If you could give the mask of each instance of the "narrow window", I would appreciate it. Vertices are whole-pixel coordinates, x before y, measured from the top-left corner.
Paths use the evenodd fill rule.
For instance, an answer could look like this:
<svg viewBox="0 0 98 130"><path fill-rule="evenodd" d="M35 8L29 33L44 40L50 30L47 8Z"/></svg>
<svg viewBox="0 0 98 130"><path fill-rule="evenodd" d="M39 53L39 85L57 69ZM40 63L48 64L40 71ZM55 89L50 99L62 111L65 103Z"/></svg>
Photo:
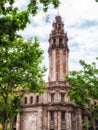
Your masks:
<svg viewBox="0 0 98 130"><path fill-rule="evenodd" d="M53 45L56 41L55 38L54 40L53 38Z"/></svg>
<svg viewBox="0 0 98 130"><path fill-rule="evenodd" d="M84 114L82 112L82 122L86 121L85 120Z"/></svg>
<svg viewBox="0 0 98 130"><path fill-rule="evenodd" d="M27 97L24 97L24 104L27 104Z"/></svg>
<svg viewBox="0 0 98 130"><path fill-rule="evenodd" d="M36 96L36 102L39 103L39 96Z"/></svg>
<svg viewBox="0 0 98 130"><path fill-rule="evenodd" d="M13 122L17 122L17 117L14 117L14 118Z"/></svg>
<svg viewBox="0 0 98 130"><path fill-rule="evenodd" d="M30 100L30 104L34 103L33 102L33 97L31 95Z"/></svg>
<svg viewBox="0 0 98 130"><path fill-rule="evenodd" d="M51 129L49 130L53 130L55 129Z"/></svg>
<svg viewBox="0 0 98 130"><path fill-rule="evenodd" d="M88 120L91 121L91 117L89 115Z"/></svg>
<svg viewBox="0 0 98 130"><path fill-rule="evenodd" d="M63 110L61 113L61 120L65 120L65 112Z"/></svg>
<svg viewBox="0 0 98 130"><path fill-rule="evenodd" d="M62 38L59 39L59 44L62 44Z"/></svg>
<svg viewBox="0 0 98 130"><path fill-rule="evenodd" d="M65 94L63 93L61 93L61 101L64 102L64 100Z"/></svg>
<svg viewBox="0 0 98 130"><path fill-rule="evenodd" d="M62 38L60 38L59 41L59 46L60 48L64 48L63 41L62 43Z"/></svg>
<svg viewBox="0 0 98 130"><path fill-rule="evenodd" d="M54 94L51 94L51 102L54 102Z"/></svg>
<svg viewBox="0 0 98 130"><path fill-rule="evenodd" d="M54 120L54 112L52 110L50 113L50 120Z"/></svg>

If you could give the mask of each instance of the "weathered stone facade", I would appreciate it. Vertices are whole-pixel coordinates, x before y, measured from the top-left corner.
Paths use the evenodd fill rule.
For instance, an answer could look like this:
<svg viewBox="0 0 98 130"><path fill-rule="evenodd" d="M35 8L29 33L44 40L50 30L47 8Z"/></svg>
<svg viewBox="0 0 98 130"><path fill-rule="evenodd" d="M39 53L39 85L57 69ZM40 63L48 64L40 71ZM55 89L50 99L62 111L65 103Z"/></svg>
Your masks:
<svg viewBox="0 0 98 130"><path fill-rule="evenodd" d="M32 93L27 95L23 98L23 101L21 107L20 112L17 116L17 117L13 122L13 130L82 130L82 125L83 121L87 119L88 121L88 117L87 115L83 110L76 107L69 99L66 95L66 93L70 88L69 84L65 81L64 77L68 72L68 54L69 54L67 33L64 32L64 24L60 16L56 16L54 21L52 25L53 26L53 30L51 32L49 40L49 47L48 51L49 57L49 79L48 81L46 90L44 94L36 95ZM95 122L91 125L94 126L86 129L87 130L98 130L98 122L93 121Z"/></svg>

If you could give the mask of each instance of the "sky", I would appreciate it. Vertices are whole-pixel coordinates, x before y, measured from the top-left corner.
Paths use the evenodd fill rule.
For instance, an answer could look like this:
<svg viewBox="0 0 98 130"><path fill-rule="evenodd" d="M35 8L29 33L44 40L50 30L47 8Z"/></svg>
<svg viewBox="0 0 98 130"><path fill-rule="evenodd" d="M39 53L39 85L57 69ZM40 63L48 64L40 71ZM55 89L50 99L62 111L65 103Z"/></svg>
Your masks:
<svg viewBox="0 0 98 130"><path fill-rule="evenodd" d="M50 33L52 29L52 24L55 18L59 11L59 15L62 17L62 21L64 21L64 24L65 32L67 32L68 38L69 39L68 44L70 52L69 53L69 71L82 69L81 68L79 62L80 59L84 60L88 63L95 61L95 58L98 57L98 2L95 2L95 0L60 0L61 3L59 9L53 9L51 6L47 13L43 13L40 9L36 17L30 16L31 24L27 25L26 29L23 31L18 32L21 33L26 40L32 37L37 36L40 42L40 45L41 47L44 51L44 56L43 65L45 65L48 69L48 52L47 52L49 44L48 40L49 38ZM17 4L22 10L28 1L28 0L23 3L23 1L17 0L16 6ZM48 78L48 71L47 71L45 77L46 82ZM49 16L49 22L46 22L46 21L48 14Z"/></svg>

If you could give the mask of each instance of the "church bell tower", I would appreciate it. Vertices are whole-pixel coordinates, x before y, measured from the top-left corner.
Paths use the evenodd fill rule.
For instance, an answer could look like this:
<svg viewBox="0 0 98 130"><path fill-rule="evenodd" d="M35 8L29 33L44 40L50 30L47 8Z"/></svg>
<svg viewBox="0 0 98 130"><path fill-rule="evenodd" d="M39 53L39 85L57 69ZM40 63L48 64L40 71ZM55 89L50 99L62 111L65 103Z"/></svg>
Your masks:
<svg viewBox="0 0 98 130"><path fill-rule="evenodd" d="M60 17L59 15L55 17L55 20L52 25L53 28L50 35L49 42L49 47L48 51L49 57L49 82L56 81L64 81L64 78L65 76L68 72L68 57L69 51L67 43L68 42L67 33L64 32L64 23L62 22L61 15Z"/></svg>

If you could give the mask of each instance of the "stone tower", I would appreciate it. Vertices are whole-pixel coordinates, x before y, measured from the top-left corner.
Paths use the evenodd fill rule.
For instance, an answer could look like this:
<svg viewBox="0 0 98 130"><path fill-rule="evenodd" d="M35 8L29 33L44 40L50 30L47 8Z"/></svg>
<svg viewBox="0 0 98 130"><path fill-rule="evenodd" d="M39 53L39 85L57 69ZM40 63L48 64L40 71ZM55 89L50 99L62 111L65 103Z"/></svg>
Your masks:
<svg viewBox="0 0 98 130"><path fill-rule="evenodd" d="M70 88L69 84L66 82L64 77L68 72L68 54L69 54L67 33L64 32L64 24L62 20L61 16L57 15L55 18L55 20L52 25L53 27L49 39L49 47L48 51L49 57L49 72L48 83L46 83L47 87L44 94L37 94L35 95L32 93L25 95L22 101L22 103L20 107L20 113L15 118L12 123L12 130L82 130L82 123L86 120L87 120L91 121L92 125L91 127L86 129L87 130L98 130L98 120L94 121L88 117L87 113L82 109L80 109L73 103L72 103L66 95L67 92Z"/></svg>
<svg viewBox="0 0 98 130"><path fill-rule="evenodd" d="M62 81L66 80L64 78L65 74L69 73L68 72L68 55L69 51L67 43L68 39L67 37L67 33L64 32L64 23L63 23L61 18L60 16L56 16L55 19L55 20L52 25L53 26L53 30L51 32L49 40L49 48L48 52L49 56L49 82L54 81Z"/></svg>

